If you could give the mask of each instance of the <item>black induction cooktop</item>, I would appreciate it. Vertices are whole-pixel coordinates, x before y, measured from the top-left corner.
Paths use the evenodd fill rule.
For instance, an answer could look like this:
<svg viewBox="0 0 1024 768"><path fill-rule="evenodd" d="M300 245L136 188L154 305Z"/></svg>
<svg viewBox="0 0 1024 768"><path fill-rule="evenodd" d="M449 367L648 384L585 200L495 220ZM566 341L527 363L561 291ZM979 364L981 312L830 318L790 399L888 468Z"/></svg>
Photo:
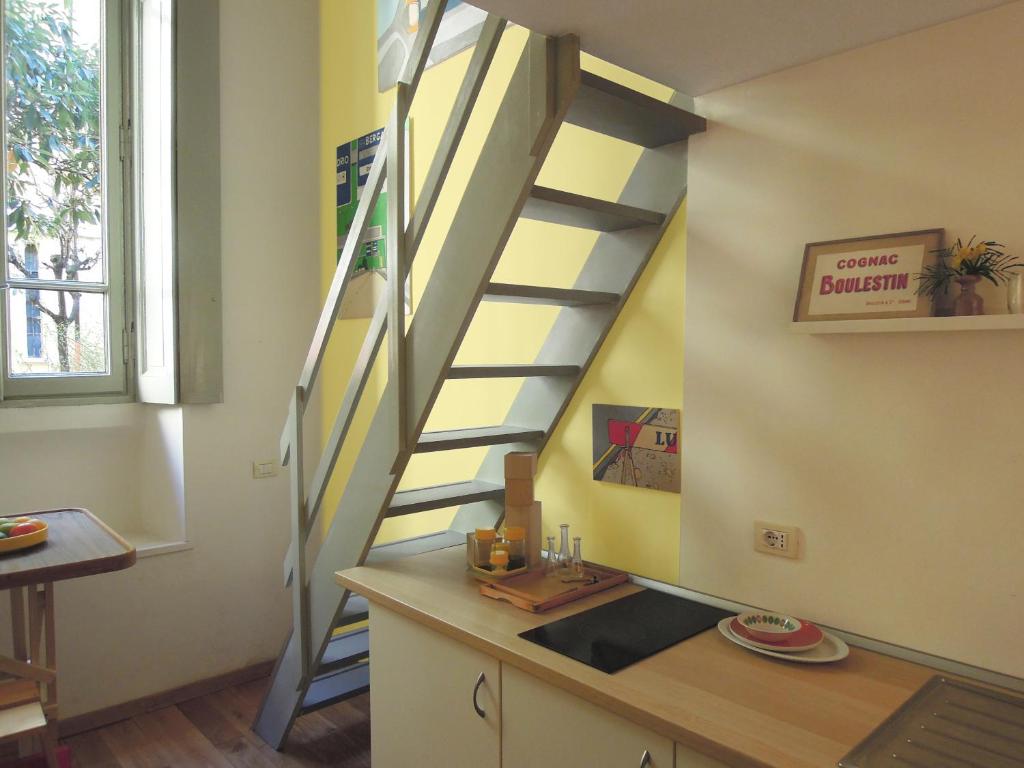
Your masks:
<svg viewBox="0 0 1024 768"><path fill-rule="evenodd" d="M655 590L645 590L521 633L521 637L605 672L612 673L715 626L723 618L732 614L727 611Z"/></svg>

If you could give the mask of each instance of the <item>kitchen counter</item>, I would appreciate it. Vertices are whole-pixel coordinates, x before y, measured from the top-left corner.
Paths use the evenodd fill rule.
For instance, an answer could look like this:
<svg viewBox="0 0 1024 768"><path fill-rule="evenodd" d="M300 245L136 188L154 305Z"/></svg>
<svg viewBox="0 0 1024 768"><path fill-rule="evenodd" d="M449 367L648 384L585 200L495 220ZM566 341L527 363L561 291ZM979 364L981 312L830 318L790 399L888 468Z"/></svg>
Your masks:
<svg viewBox="0 0 1024 768"><path fill-rule="evenodd" d="M771 659L737 647L713 628L611 675L604 673L518 637L518 633L640 590L628 583L542 614L533 614L479 595L478 583L465 572L464 551L459 547L337 572L338 583L380 605L681 744L734 766L793 768L821 768L834 765L935 673L934 669L854 647L847 659L831 665L804 665Z"/></svg>

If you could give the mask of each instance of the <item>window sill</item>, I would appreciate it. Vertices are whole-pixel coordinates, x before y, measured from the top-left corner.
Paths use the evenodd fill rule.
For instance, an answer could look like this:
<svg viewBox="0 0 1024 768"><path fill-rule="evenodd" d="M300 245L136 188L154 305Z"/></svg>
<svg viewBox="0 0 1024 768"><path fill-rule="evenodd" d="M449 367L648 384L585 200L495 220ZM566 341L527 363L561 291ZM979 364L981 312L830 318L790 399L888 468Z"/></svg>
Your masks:
<svg viewBox="0 0 1024 768"><path fill-rule="evenodd" d="M144 531L128 531L117 531L120 535L136 548L138 558L143 558L192 550L194 547L193 543L187 540L181 541L168 540L155 534Z"/></svg>
<svg viewBox="0 0 1024 768"><path fill-rule="evenodd" d="M103 429L134 428L138 424L140 404L128 401L113 401L107 404L83 403L73 405L36 400L32 401L4 401L0 410L0 434L12 433L62 431L86 429ZM29 406L50 406L36 408L20 407Z"/></svg>

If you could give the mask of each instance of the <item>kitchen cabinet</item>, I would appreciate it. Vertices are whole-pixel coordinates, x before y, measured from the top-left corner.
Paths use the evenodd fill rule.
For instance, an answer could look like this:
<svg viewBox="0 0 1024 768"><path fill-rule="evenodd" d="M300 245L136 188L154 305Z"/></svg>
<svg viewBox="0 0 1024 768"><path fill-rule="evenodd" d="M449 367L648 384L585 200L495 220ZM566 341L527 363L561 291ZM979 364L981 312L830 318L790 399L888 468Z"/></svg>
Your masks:
<svg viewBox="0 0 1024 768"><path fill-rule="evenodd" d="M674 768L674 745L671 740L612 714L506 664L502 666L502 768L530 768L534 766L604 766L612 768ZM696 762L695 767L706 768Z"/></svg>
<svg viewBox="0 0 1024 768"><path fill-rule="evenodd" d="M726 764L699 753L683 745L675 743L675 768L728 768Z"/></svg>
<svg viewBox="0 0 1024 768"><path fill-rule="evenodd" d="M372 605L370 614L371 698L371 754L374 768L405 768L418 765L442 765L448 768L500 768L501 683L499 663L494 659L378 605Z"/></svg>

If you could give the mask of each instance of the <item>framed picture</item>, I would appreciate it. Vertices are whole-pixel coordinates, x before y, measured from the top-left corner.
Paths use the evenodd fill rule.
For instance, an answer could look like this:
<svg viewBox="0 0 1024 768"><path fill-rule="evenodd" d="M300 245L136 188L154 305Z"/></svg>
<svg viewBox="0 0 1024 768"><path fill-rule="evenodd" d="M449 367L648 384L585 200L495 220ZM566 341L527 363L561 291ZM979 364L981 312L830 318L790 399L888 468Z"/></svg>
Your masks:
<svg viewBox="0 0 1024 768"><path fill-rule="evenodd" d="M918 317L930 316L932 308L931 298L917 295L918 275L926 265L936 262L938 257L935 252L943 247L943 228L812 243L806 244L793 319L798 322L809 321Z"/></svg>
<svg viewBox="0 0 1024 768"><path fill-rule="evenodd" d="M680 458L678 442L680 410L668 408L593 404L593 478L597 481L678 493L680 492Z"/></svg>

